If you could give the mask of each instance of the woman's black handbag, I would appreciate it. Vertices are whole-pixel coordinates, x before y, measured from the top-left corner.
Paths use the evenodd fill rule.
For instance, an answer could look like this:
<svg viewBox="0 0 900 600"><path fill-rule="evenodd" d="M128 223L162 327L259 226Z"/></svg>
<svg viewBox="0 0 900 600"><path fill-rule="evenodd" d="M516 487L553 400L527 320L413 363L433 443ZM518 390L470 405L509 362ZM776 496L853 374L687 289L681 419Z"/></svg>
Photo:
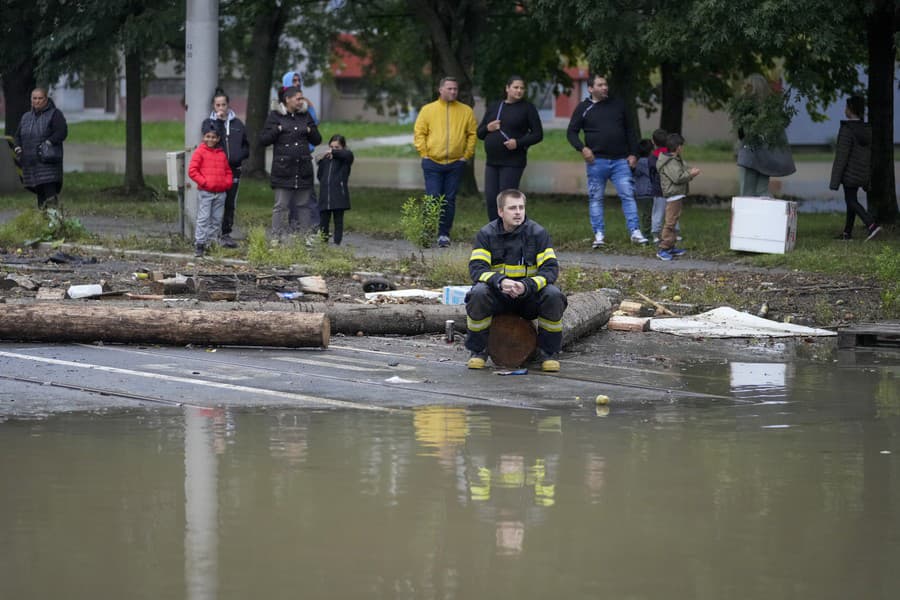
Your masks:
<svg viewBox="0 0 900 600"><path fill-rule="evenodd" d="M44 142L38 145L37 150L38 159L45 164L54 164L61 163L63 159L63 150L61 144L52 144L49 140L45 140Z"/></svg>

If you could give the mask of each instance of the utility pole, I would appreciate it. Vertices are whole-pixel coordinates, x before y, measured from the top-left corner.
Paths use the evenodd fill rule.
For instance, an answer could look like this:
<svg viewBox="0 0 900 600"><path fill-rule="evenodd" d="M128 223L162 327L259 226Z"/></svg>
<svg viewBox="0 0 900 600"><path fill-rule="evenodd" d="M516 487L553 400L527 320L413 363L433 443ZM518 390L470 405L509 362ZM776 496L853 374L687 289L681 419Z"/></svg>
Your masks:
<svg viewBox="0 0 900 600"><path fill-rule="evenodd" d="M185 104L185 169L189 165L191 153L201 139L200 130L202 122L211 113L211 100L218 82L219 26L219 0L186 0ZM197 214L197 190L195 184L185 174L185 200L183 208L183 236L192 238Z"/></svg>

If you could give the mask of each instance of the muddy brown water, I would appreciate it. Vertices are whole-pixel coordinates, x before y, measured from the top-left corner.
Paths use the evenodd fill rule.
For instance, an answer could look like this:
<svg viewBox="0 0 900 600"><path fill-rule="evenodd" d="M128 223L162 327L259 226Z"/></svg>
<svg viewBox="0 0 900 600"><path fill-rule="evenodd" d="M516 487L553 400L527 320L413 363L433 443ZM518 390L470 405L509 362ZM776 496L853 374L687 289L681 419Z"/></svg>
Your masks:
<svg viewBox="0 0 900 600"><path fill-rule="evenodd" d="M69 414L0 423L0 536L5 550L0 558L0 587L4 598L568 598L816 598L896 598L900 587L900 403L897 362L852 357L833 361L758 362L737 360L675 361L671 376L697 392L727 397L731 400L598 406L551 410L426 405L385 413L287 408L192 408Z"/></svg>

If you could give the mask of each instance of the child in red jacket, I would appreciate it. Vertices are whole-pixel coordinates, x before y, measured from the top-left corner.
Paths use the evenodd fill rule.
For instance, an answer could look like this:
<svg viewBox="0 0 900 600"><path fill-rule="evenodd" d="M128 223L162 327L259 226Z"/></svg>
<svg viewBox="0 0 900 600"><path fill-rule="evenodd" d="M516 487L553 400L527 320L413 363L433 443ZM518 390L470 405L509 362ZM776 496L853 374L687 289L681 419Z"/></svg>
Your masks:
<svg viewBox="0 0 900 600"><path fill-rule="evenodd" d="M198 189L198 205L195 232L195 256L202 256L210 243L217 241L221 229L227 191L233 186L233 176L225 152L218 147L219 137L215 123L208 119L203 122L201 129L203 136L202 142L193 153L188 170L189 177L196 182Z"/></svg>

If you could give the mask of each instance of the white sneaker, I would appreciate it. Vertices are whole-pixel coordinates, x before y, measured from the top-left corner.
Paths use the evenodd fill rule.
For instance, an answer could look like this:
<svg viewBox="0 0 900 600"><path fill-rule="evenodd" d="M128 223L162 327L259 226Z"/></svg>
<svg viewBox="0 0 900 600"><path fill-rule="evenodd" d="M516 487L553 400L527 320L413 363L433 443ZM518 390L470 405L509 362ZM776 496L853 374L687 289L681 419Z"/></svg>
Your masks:
<svg viewBox="0 0 900 600"><path fill-rule="evenodd" d="M639 229L636 229L631 232L631 242L639 244L647 244L648 242L647 238L645 237Z"/></svg>
<svg viewBox="0 0 900 600"><path fill-rule="evenodd" d="M659 234L658 232L654 232L652 238L652 240L654 244L658 244L660 240Z"/></svg>
<svg viewBox="0 0 900 600"><path fill-rule="evenodd" d="M592 244L592 248L595 249L599 248L605 245L604 236L604 232L595 232L594 240Z"/></svg>

